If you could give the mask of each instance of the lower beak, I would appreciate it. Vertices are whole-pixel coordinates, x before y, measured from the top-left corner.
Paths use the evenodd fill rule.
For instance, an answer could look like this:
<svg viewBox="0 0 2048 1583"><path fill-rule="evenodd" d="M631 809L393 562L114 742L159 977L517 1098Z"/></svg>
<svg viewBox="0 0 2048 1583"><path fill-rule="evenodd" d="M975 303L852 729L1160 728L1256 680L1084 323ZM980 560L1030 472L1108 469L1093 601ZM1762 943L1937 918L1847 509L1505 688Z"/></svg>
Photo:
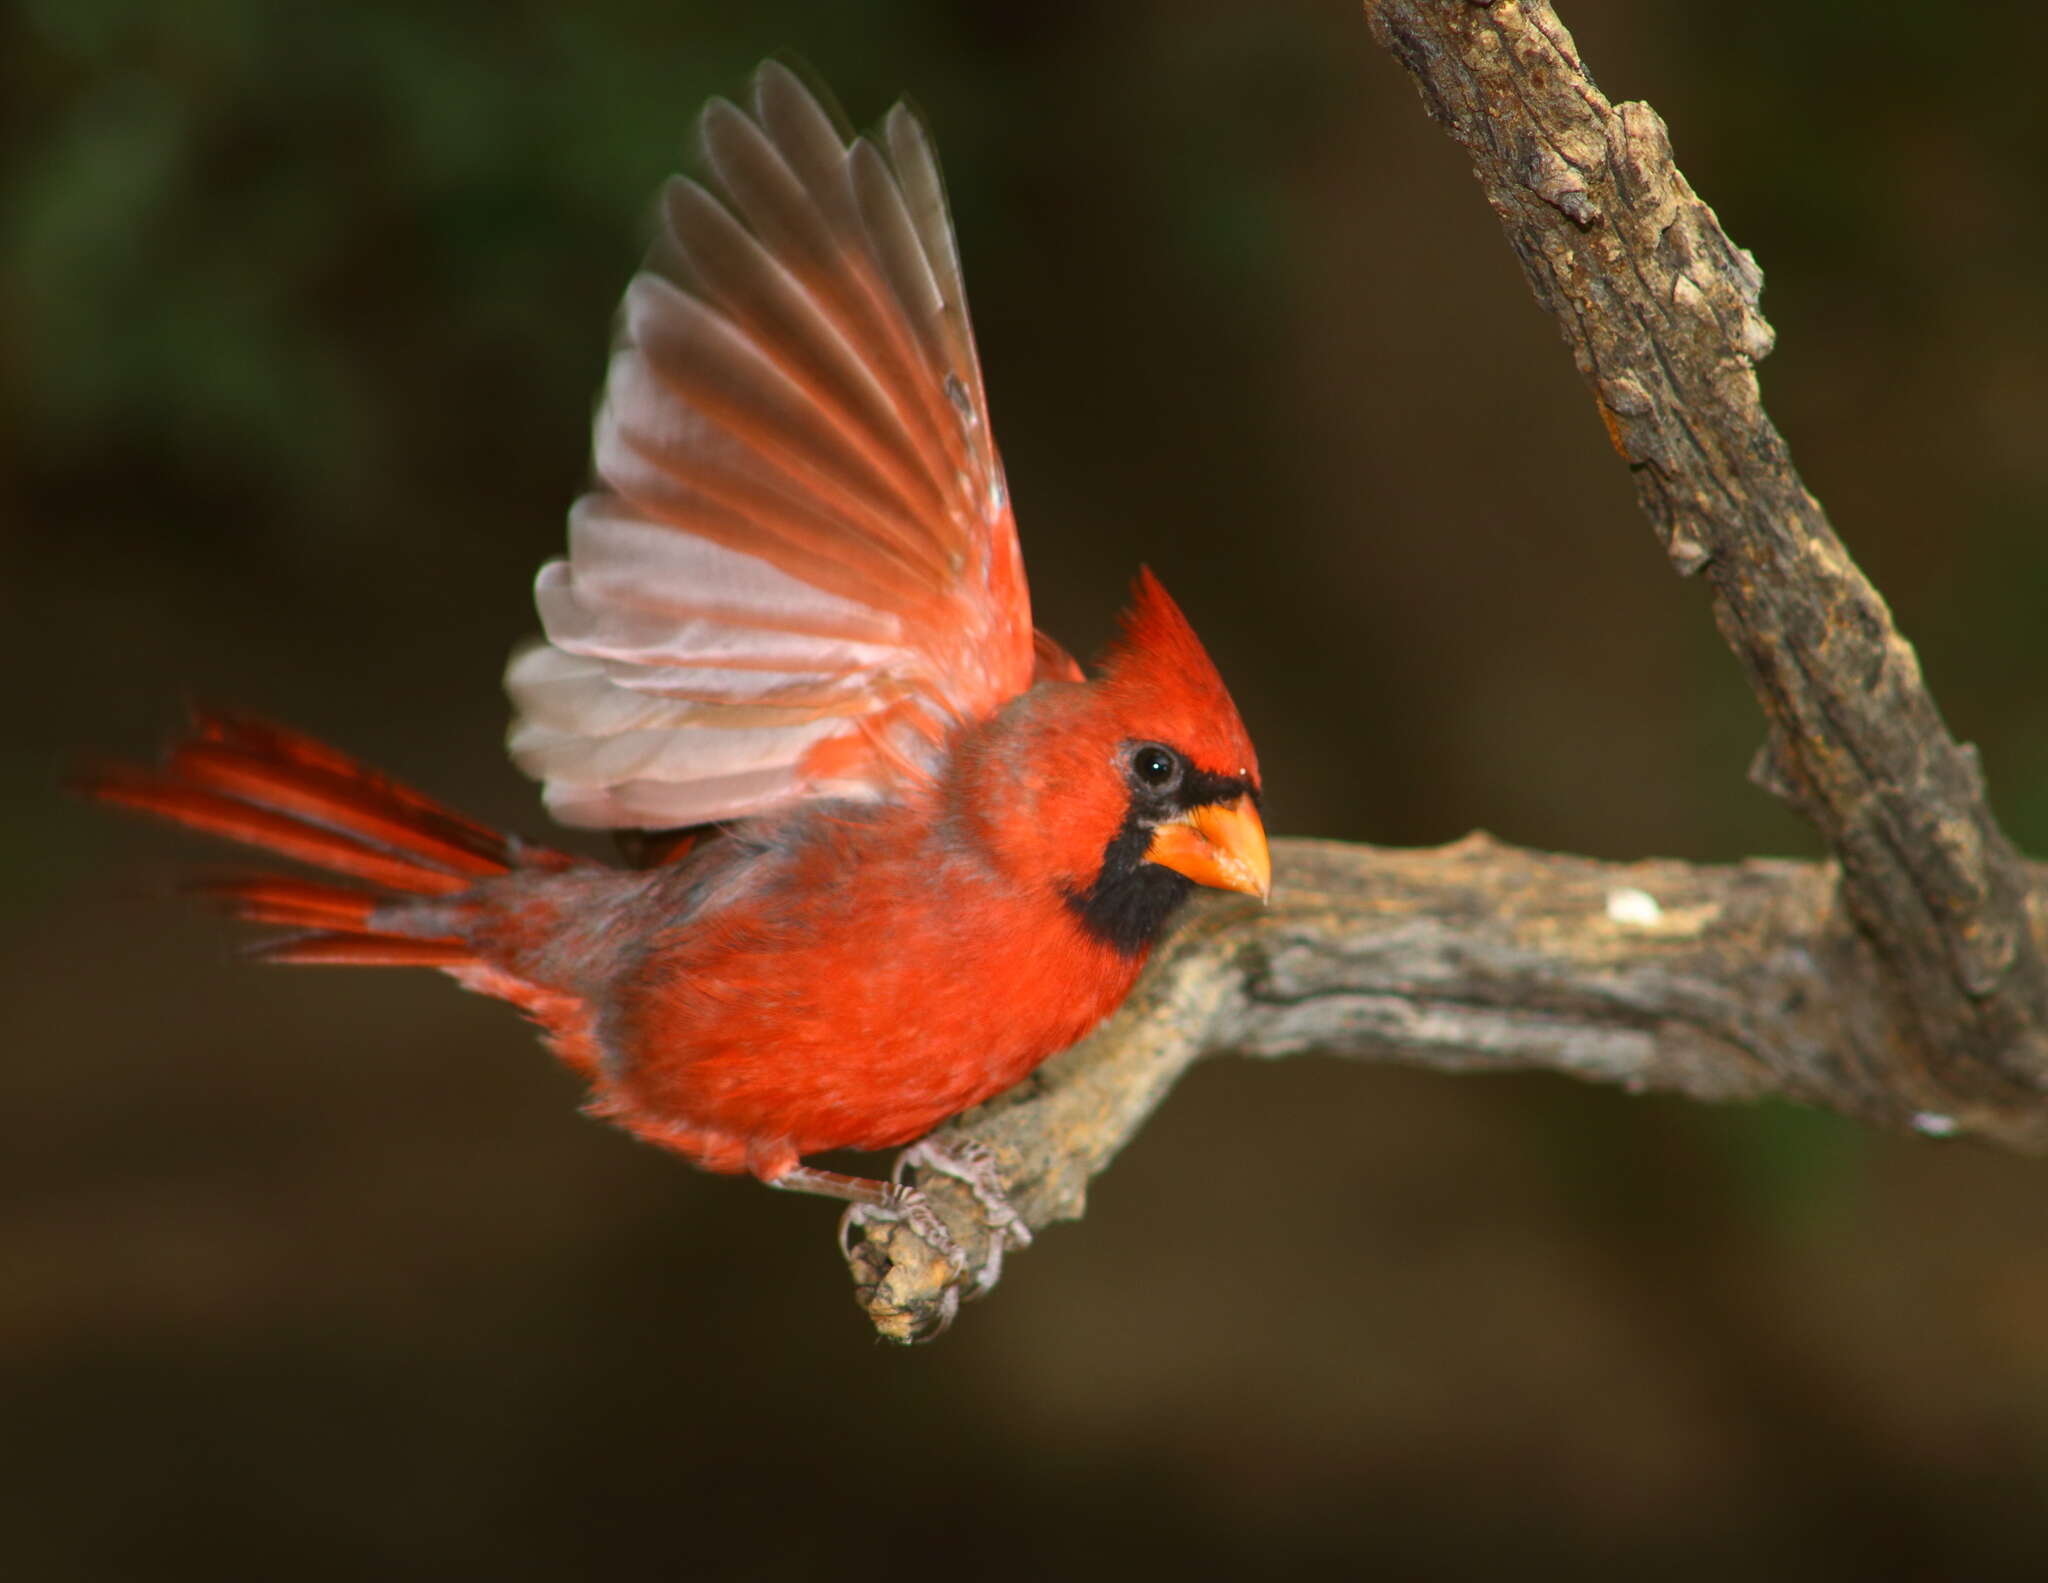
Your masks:
<svg viewBox="0 0 2048 1583"><path fill-rule="evenodd" d="M1233 803L1204 805L1155 827L1145 859L1175 871L1200 884L1268 898L1271 886L1271 862L1267 839L1258 814L1248 795Z"/></svg>

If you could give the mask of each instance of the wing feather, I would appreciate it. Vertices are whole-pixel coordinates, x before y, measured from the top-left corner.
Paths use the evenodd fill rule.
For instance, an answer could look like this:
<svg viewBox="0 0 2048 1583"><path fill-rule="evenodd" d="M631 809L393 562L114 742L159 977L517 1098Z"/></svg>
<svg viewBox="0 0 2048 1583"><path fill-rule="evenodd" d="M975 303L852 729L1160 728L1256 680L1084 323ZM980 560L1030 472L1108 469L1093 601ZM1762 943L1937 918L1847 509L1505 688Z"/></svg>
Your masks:
<svg viewBox="0 0 2048 1583"><path fill-rule="evenodd" d="M1020 553L994 446L936 153L921 121L899 103L873 138L848 138L792 72L771 62L756 75L749 110L714 99L698 124L709 184L676 177L662 190L657 241L626 294L593 444L598 485L571 510L568 556L542 569L535 594L547 640L515 657L506 678L517 709L510 746L559 818L582 825L659 827L742 817L812 796L890 797L932 770L945 737L1050 673L1034 643Z"/></svg>

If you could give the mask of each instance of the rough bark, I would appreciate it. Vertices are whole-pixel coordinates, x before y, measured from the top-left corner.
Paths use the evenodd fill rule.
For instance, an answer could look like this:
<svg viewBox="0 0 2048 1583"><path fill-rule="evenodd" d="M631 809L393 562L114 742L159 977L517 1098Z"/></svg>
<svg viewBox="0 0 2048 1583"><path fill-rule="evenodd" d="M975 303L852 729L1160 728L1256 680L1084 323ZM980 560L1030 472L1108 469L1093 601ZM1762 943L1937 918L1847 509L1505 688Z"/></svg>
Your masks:
<svg viewBox="0 0 2048 1583"><path fill-rule="evenodd" d="M1275 842L1277 888L1269 910L1231 899L1202 905L1123 1009L1094 1035L1003 1096L945 1129L940 1142L975 1141L995 1151L1014 1205L1034 1229L1083 1215L1087 1189L1197 1059L1216 1053L1279 1057L1308 1052L1412 1063L1452 1072L1536 1069L1716 1102L1780 1096L1933 1136L1971 1134L2030 1149L2048 1142L2038 1108L1965 1112L1900 1075L1919 1071L1915 1029L1891 1011L1886 964L1844 906L1836 865L1760 859L1721 867L1659 860L1621 865L1516 849L1479 834L1440 850L1402 851L1301 840ZM904 1227L881 1228L852 1250L860 1301L884 1336L911 1341L935 1327L959 1275ZM973 1265L985 1255L989 1230L967 1190L940 1176L922 1184Z"/></svg>
<svg viewBox="0 0 2048 1583"><path fill-rule="evenodd" d="M1081 1214L1087 1187L1197 1057L1222 1050L1277 1057L1311 1049L1464 1071L1531 1067L1718 1101L1776 1094L1936 1135L1968 1133L2026 1149L2048 1146L2048 893L1993 820L1973 750L1952 740L1886 605L1847 554L1762 408L1755 369L1774 339L1757 306L1763 276L1676 169L1663 123L1646 103L1611 104L1594 86L1548 0L1365 0L1373 35L1410 71L1430 114L1462 145L1539 302L1556 320L1652 526L1680 575L1697 576L1763 710L1767 739L1752 775L1816 826L1835 862L1613 865L1515 850L1478 836L1433 853L1278 842L1274 907L1264 914L1230 902L1201 912L1116 1019L1028 1082L946 1130L994 1150L1016 1205L1032 1228ZM931 1332L948 1310L961 1273L901 1226L876 1230L850 1253L861 1301L883 1335L906 1341ZM972 1264L987 1247L987 1223L967 1193L939 1178L924 1185Z"/></svg>
<svg viewBox="0 0 2048 1583"><path fill-rule="evenodd" d="M1540 304L1554 316L1635 484L1639 502L1679 572L1705 580L1720 629L1745 669L1769 727L1755 777L1812 821L1842 865L1844 900L1888 967L1887 985L1921 1035L1913 1048L1927 1072L1898 1075L1994 1107L2031 1100L2048 1080L2048 971L2021 859L1990 814L1974 753L1950 738L1911 649L1793 468L1784 442L1762 409L1754 367L1775 340L1757 307L1763 275L1676 169L1663 122L1646 103L1611 104L1594 86L1548 0L1367 0L1373 34L1413 75L1429 112L1471 155L1475 172Z"/></svg>

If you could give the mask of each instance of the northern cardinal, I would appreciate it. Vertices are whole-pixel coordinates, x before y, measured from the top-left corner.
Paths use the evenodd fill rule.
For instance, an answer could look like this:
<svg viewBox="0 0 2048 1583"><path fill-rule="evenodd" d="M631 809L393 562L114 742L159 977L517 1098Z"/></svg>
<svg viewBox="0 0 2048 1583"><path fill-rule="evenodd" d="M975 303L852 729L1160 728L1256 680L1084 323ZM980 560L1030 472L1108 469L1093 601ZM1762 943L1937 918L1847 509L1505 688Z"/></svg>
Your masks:
<svg viewBox="0 0 2048 1583"><path fill-rule="evenodd" d="M325 869L353 883L270 875L201 886L238 917L303 930L259 949L272 962L425 965L520 1007L590 1088L590 1112L697 1163L936 1226L916 1190L805 1166L806 1154L898 1147L1007 1087L1090 1030L1125 998L1167 920L1196 883L1265 896L1271 880L1254 751L1222 680L1178 607L1145 571L1096 680L1032 626L1017 537L987 414L935 152L919 118L899 103L872 138L850 139L790 71L770 63L754 79L750 112L714 99L699 121L711 186L674 177L661 194L658 241L627 291L594 441L597 487L572 507L568 556L542 568L536 594L546 638L511 661L512 754L567 825L673 833L655 867L609 866L494 833L305 736L241 716L205 712L158 769L107 767L83 778L87 793Z"/></svg>

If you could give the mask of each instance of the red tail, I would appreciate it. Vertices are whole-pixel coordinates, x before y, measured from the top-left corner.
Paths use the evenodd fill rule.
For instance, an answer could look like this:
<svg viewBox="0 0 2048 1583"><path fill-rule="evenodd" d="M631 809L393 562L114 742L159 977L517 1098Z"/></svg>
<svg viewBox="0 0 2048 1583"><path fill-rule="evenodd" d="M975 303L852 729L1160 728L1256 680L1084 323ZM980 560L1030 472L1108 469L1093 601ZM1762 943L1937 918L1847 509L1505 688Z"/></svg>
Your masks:
<svg viewBox="0 0 2048 1583"><path fill-rule="evenodd" d="M136 809L362 881L362 888L276 874L207 880L192 887L240 918L310 930L261 948L258 954L279 962L457 966L475 960L459 937L381 933L370 921L378 908L405 897L451 896L515 867L563 868L577 861L561 853L525 845L447 809L310 737L241 714L196 711L191 737L174 746L159 769L112 765L77 776L75 788L94 799Z"/></svg>

